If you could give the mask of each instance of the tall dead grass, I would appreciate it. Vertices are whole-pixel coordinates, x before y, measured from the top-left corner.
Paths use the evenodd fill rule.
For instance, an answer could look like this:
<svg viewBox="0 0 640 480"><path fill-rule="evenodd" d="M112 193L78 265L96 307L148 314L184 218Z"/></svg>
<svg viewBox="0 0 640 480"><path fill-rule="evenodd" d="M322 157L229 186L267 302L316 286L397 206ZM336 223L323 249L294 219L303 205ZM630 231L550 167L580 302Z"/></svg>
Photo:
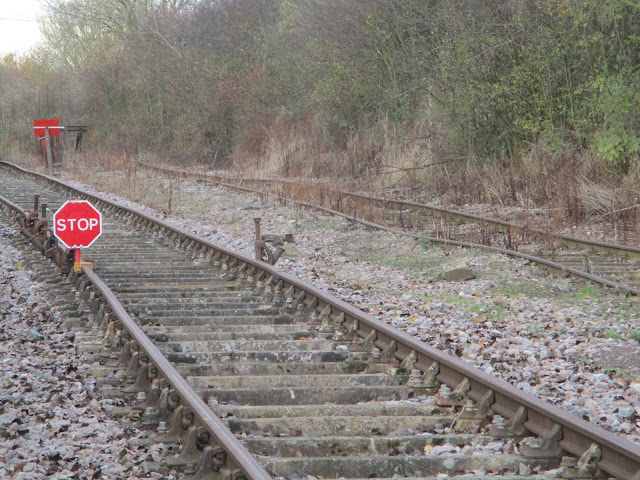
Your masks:
<svg viewBox="0 0 640 480"><path fill-rule="evenodd" d="M307 119L301 122L286 116L264 127L259 140L254 133L252 148L237 148L232 164L241 172L287 178L308 178L323 179L340 189L451 206L489 204L508 209L518 208L522 213L519 219L546 224L535 226L555 230L567 229L570 225L599 224L604 239L611 230L617 241L638 237L639 211L637 170L624 177L608 170L593 152L580 152L568 149L560 154L541 143L533 146L528 154L512 158L507 162L475 159L456 156L450 150L445 135L430 124L415 125L411 131L399 133L396 127L383 121L369 129L350 134L343 132L327 132L318 127L323 119ZM338 204L335 192L312 193L317 186L306 185L291 193L298 200L312 201L311 197L318 197L331 198L329 203Z"/></svg>

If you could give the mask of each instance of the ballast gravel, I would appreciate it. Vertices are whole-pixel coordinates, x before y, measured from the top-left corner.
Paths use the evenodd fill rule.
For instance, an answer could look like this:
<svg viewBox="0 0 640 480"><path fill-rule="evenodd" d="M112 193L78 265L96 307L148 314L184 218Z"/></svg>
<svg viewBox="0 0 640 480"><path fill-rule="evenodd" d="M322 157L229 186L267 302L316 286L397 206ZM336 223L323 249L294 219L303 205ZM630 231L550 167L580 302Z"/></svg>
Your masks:
<svg viewBox="0 0 640 480"><path fill-rule="evenodd" d="M119 172L108 172L102 176L93 174L94 185L103 191L121 174L119 185L139 185L136 191L120 191L137 202L131 202L113 193L109 196L219 244L249 256L253 256L254 228L253 217L262 217L262 233L293 234L295 242L283 244L286 250L276 266L336 295L365 312L526 391L636 443L640 443L640 314L637 298L623 296L610 289L571 278L558 278L523 260L481 251L445 248L389 233L370 230L342 218L297 208L293 205L191 180L169 181L138 172L135 182ZM472 268L477 278L464 282L444 282L441 275L448 264L462 262ZM91 185L76 183L80 187L92 189ZM156 197L149 196L153 184Z"/></svg>
<svg viewBox="0 0 640 480"><path fill-rule="evenodd" d="M63 316L58 305L47 295L45 285L33 281L33 273L25 268L22 253L10 244L10 238L18 234L11 228L0 224L0 478L25 479L91 479L154 478L143 475L142 463L153 453L131 447L127 439L133 436L107 413L113 406L113 400L95 398L95 379L83 373L85 366L83 360L76 352L73 333L62 329Z"/></svg>
<svg viewBox="0 0 640 480"><path fill-rule="evenodd" d="M253 216L262 216L263 233L293 233L294 243L287 243L278 267L330 292L375 317L573 413L640 444L640 325L637 300L577 280L551 277L538 268L523 261L475 251L449 250L386 233L370 231L341 219L296 208L192 181L174 182L172 187L138 172L138 184L159 186L159 191L172 191L172 212L156 202L155 209L124 201L196 234L250 256L253 251ZM22 254L8 243L15 230L0 225L0 478L162 478L144 471L144 462L161 458L158 450L136 448L129 442L137 433L126 430L109 415L115 402L94 397L95 379L83 373L83 359L76 354L71 333L61 330L62 315L55 302L48 298L44 284L33 284L32 275L23 266ZM462 261L471 267L478 278L464 282L442 282L443 265ZM430 455L448 455L459 448L445 445L424 453ZM109 184L120 178L118 172L108 172ZM464 454L479 454L478 445L470 452Z"/></svg>

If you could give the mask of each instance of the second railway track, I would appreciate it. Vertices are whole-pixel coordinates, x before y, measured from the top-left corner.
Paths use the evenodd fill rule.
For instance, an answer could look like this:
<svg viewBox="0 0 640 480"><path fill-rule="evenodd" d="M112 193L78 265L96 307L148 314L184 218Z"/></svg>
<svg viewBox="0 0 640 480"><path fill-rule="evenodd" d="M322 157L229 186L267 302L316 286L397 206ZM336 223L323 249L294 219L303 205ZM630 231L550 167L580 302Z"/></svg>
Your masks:
<svg viewBox="0 0 640 480"><path fill-rule="evenodd" d="M103 213L106 232L87 257L95 263L95 272L86 268L73 278L91 311L88 328L102 328L118 358L105 361L104 370L119 364L126 367L113 379L103 381L102 393L133 395L139 391L148 392L146 425L151 428L168 427L155 439L185 444L181 457L166 459L166 467L196 472L193 478L254 479L272 477L377 478L425 478L464 475L470 478L494 475L503 478L594 478L611 476L636 480L640 479L640 448L548 404L383 324L310 285L266 265L221 248L140 213L78 191L52 180L4 164L0 165L0 194L5 200L5 214L15 216L32 206L34 193L46 198L51 211L77 195L91 200ZM32 239L50 252L54 246L45 225ZM443 445L453 449L448 456L430 455ZM68 270L65 253L57 255ZM220 427L219 417L233 435ZM185 379L172 377L172 368ZM100 343L83 347L101 349ZM33 224L44 224L32 216Z"/></svg>
<svg viewBox="0 0 640 480"><path fill-rule="evenodd" d="M315 182L302 182L291 179L242 177L212 173L207 174L139 163L141 168L172 177L191 177L219 183L224 186L295 201L301 206L320 209L338 215L342 215L374 228L389 230L395 233L422 239L436 243L491 250L511 256L525 258L553 271L567 273L635 295L640 295L640 250L637 246L616 244L574 237L507 221L481 216L421 203L390 198L384 198L344 191L329 183Z"/></svg>

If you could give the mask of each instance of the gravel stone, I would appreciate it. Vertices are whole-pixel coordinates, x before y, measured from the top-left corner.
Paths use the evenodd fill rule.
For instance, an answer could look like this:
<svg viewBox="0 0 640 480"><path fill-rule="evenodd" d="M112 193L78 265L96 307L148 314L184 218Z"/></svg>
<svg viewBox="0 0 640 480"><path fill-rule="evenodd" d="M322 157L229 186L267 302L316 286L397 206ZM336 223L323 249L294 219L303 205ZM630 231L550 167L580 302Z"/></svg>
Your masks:
<svg viewBox="0 0 640 480"><path fill-rule="evenodd" d="M83 358L76 353L74 348L68 348L72 336L62 330L63 317L57 304L49 298L46 285L33 281L33 273L24 268L14 268L24 263L22 253L10 244L11 237L18 235L14 229L0 223L0 378L0 478L25 479L54 478L99 478L106 479L139 478L132 467L122 466L114 453L128 448L129 436L119 422L107 414L113 401L96 399L88 393L95 387L95 379L82 370ZM135 460L147 455L146 451L136 449ZM142 468L136 467L139 474L145 476Z"/></svg>
<svg viewBox="0 0 640 480"><path fill-rule="evenodd" d="M531 468L528 466L524 464L520 463L519 466L519 475L523 476L527 476L531 474Z"/></svg>
<svg viewBox="0 0 640 480"><path fill-rule="evenodd" d="M28 340L32 342L36 342L44 340L44 336L40 334L35 330L31 328L25 332L25 338ZM28 302L25 304L30 305Z"/></svg>

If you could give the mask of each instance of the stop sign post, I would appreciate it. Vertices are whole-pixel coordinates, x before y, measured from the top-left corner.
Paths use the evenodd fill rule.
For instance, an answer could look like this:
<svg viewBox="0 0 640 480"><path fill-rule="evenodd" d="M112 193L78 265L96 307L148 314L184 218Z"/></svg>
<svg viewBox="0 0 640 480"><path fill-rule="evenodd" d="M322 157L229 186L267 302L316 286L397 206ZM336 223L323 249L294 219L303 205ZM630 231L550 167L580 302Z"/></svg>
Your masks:
<svg viewBox="0 0 640 480"><path fill-rule="evenodd" d="M36 137L45 137L44 150L47 166L48 174L53 175L52 153L50 150L50 136L56 136L60 135L60 130L64 130L64 127L60 127L60 119L40 119L38 120L34 120L34 133Z"/></svg>
<svg viewBox="0 0 640 480"><path fill-rule="evenodd" d="M66 201L53 215L53 230L54 234L63 245L70 249L75 249L75 257L74 270L79 272L83 264L81 260L81 249L90 247L102 233L102 219L101 214L92 204L87 201L82 200Z"/></svg>

